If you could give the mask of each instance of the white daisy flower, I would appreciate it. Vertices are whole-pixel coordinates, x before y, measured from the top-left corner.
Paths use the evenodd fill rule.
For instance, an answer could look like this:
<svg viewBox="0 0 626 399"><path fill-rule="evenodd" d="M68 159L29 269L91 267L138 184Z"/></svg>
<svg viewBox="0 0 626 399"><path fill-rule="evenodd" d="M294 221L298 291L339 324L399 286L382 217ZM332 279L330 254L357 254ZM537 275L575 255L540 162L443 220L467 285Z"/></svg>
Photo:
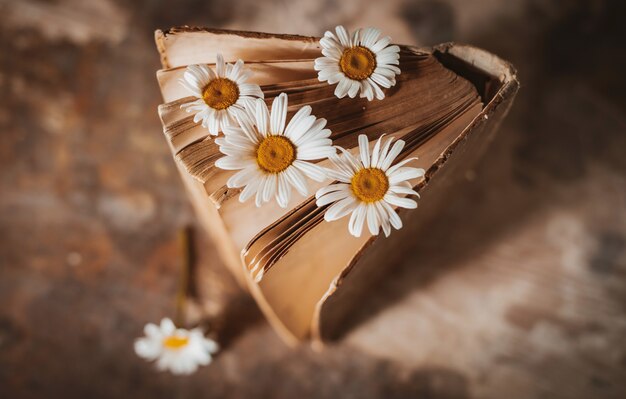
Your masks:
<svg viewBox="0 0 626 399"><path fill-rule="evenodd" d="M350 37L344 26L337 26L334 33L328 30L320 41L324 57L316 58L314 67L318 72L319 81L328 81L330 85L338 83L334 93L337 97L342 98L347 95L353 99L360 91L360 98L366 97L370 102L375 97L380 100L386 97L380 87L389 88L396 84L395 75L400 74L399 63L399 54L400 48L396 45L389 46L391 38L387 36L379 39L380 31L374 28L359 29Z"/></svg>
<svg viewBox="0 0 626 399"><path fill-rule="evenodd" d="M140 338L135 341L134 348L137 355L149 361L157 360L156 366L160 370L168 370L177 375L191 374L196 371L199 365L209 365L212 360L212 354L216 353L219 348L216 342L205 337L200 329L187 330L175 327L174 323L169 318L164 318L158 326L151 323L147 324L144 329L145 337Z"/></svg>
<svg viewBox="0 0 626 399"><path fill-rule="evenodd" d="M180 82L197 100L181 105L186 111L195 113L194 122L202 121L202 126L208 129L211 135L217 136L224 127L236 124L232 112L237 108L243 108L251 100L265 97L257 84L245 83L250 76L250 72L245 70L243 61L239 60L233 65L225 63L221 54L217 54L216 68L215 72L207 65L192 65L188 66Z"/></svg>
<svg viewBox="0 0 626 399"><path fill-rule="evenodd" d="M371 234L377 235L382 225L385 236L389 236L392 226L396 229L402 228L402 221L392 206L404 208L417 208L416 201L402 196L407 195L420 196L413 189L408 180L424 176L424 169L403 166L416 158L409 158L391 166L406 143L402 140L398 140L391 146L394 138L390 138L383 144L381 135L370 154L367 136L361 134L358 139L359 143L360 159L354 156L344 149L340 148L343 153L340 157L336 155L329 157L336 169L328 171L329 176L339 181L316 191L317 206L332 204L326 211L324 217L326 221L337 220L351 213L348 229L353 236L360 237L365 220Z"/></svg>
<svg viewBox="0 0 626 399"><path fill-rule="evenodd" d="M259 206L275 197L278 205L285 208L290 200L292 187L305 197L309 192L305 177L321 182L326 179L325 169L309 161L327 158L336 153L330 138L331 131L324 128L327 122L324 118L317 119L311 112L311 106L301 107L286 126L288 99L286 94L282 92L272 103L271 116L265 101L258 99L254 105L242 112L238 111L235 115L240 127L228 127L224 129L225 136L215 140L224 156L216 161L215 166L227 170L240 170L227 181L227 186L233 188L243 188L239 198L242 203L256 194L256 205Z"/></svg>

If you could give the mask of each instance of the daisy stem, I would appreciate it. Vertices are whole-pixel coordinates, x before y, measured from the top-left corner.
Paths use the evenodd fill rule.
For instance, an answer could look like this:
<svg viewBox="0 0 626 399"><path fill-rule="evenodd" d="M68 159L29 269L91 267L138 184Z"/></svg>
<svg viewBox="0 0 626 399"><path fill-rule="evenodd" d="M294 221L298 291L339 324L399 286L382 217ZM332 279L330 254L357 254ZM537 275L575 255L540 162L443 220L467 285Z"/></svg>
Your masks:
<svg viewBox="0 0 626 399"><path fill-rule="evenodd" d="M181 327L186 326L186 320L185 307L189 289L189 281L192 264L192 250L192 231L190 226L187 226L179 230L179 248L182 259L176 296L175 309L175 325Z"/></svg>

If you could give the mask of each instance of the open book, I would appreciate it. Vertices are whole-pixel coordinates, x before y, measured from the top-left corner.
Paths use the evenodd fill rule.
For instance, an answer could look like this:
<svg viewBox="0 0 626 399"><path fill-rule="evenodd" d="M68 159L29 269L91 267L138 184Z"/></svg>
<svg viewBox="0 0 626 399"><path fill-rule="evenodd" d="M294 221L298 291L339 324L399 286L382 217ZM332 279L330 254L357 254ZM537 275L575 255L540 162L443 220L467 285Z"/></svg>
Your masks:
<svg viewBox="0 0 626 399"><path fill-rule="evenodd" d="M457 195L453 187L455 179L462 175L481 154L491 139L495 128L506 113L519 87L514 69L506 62L482 50L465 45L447 44L430 49L400 46L400 73L395 86L386 90L384 101L334 97L334 87L318 80L313 61L321 55L319 38L185 27L155 32L163 68L156 73L164 100L159 110L164 132L198 215L217 246L223 260L242 285L252 294L271 323L287 342L309 339L318 342L335 337L341 332L343 319L364 295L376 295L375 285L403 255L410 253L416 229L428 218L433 217L448 195ZM218 169L213 163L222 156L212 136L180 106L190 100L188 92L178 83L188 64L216 64L216 53L221 53L227 63L242 59L253 72L250 82L259 84L269 105L280 92L289 94L289 116L302 106L310 105L318 118L325 118L334 144L358 152L357 136L364 133L371 142L384 134L407 142L398 159L418 157L411 165L425 169L425 176L415 181L415 189L422 195L417 209L399 211L404 227L388 236L373 236L368 232L357 238L348 233L348 217L330 223L324 220L324 207L316 207L314 192L328 183L311 182L310 197L294 195L285 209L272 202L258 209L252 201L241 203L238 199L239 190L226 187L226 181L234 172ZM319 166L330 166L326 160L318 162Z"/></svg>

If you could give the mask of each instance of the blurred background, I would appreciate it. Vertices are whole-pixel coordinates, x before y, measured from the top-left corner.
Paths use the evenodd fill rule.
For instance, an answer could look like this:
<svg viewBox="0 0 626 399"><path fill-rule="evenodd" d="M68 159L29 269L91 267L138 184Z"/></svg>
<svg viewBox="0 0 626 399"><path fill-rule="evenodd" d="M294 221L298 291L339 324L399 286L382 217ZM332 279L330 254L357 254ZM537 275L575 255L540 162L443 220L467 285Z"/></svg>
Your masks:
<svg viewBox="0 0 626 399"><path fill-rule="evenodd" d="M258 398L626 398L626 54L624 50L626 2L567 0L391 0L387 1L223 0L206 1L37 0L0 0L0 361L0 398ZM448 207L427 234L416 241L415 257L395 266L392 274L355 313L349 334L319 353L304 345L287 349L220 263L210 241L196 228L197 267L195 277L202 290L192 293L190 318L208 320L223 349L213 364L186 378L160 373L133 354L132 344L146 323L173 316L181 262L179 231L196 222L162 133L155 108L161 101L154 73L160 66L153 40L154 29L187 24L221 28L318 35L340 23L351 29L376 25L397 42L427 46L451 40L477 45L514 63L522 85L517 100L485 159L450 196Z"/></svg>

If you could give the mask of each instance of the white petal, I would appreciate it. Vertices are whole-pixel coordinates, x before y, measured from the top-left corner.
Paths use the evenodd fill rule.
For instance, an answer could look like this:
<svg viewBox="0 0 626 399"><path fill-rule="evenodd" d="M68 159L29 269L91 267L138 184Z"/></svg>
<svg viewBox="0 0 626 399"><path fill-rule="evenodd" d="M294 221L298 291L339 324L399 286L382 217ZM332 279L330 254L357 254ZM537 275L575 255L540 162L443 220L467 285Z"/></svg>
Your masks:
<svg viewBox="0 0 626 399"><path fill-rule="evenodd" d="M361 34L360 36L361 30L362 29L358 29L352 34L350 44L353 47L358 45L360 40Z"/></svg>
<svg viewBox="0 0 626 399"><path fill-rule="evenodd" d="M374 28L366 28L363 32L361 43L364 47L370 48L375 44L379 37L381 32L378 29Z"/></svg>
<svg viewBox="0 0 626 399"><path fill-rule="evenodd" d="M343 158L341 159L344 161L345 165L349 166L352 170L354 172L356 172L362 168L363 168L363 164L348 151L342 148L337 146L336 148L339 149L342 153Z"/></svg>
<svg viewBox="0 0 626 399"><path fill-rule="evenodd" d="M327 158L335 154L336 150L330 146L316 146L318 147L299 148L297 154L297 159L302 160L315 160L320 159Z"/></svg>
<svg viewBox="0 0 626 399"><path fill-rule="evenodd" d="M325 194L337 191L344 191L348 194L350 189L350 184L340 183L335 183L321 188L316 192L315 197L319 198Z"/></svg>
<svg viewBox="0 0 626 399"><path fill-rule="evenodd" d="M389 177L389 184L396 184L400 182L412 179L423 176L424 172L423 169L408 167L402 167L393 172Z"/></svg>
<svg viewBox="0 0 626 399"><path fill-rule="evenodd" d="M242 203L246 201L258 192L259 184L261 180L261 177L259 172L259 177L255 179L253 179L245 186L240 194L239 199Z"/></svg>
<svg viewBox="0 0 626 399"><path fill-rule="evenodd" d="M245 70L241 72L237 80L236 81L237 84L241 85L245 83L252 75L252 71L248 70Z"/></svg>
<svg viewBox="0 0 626 399"><path fill-rule="evenodd" d="M247 96L240 96L236 103L239 107L233 107L231 114L235 117L237 112L243 113L247 116L250 121L254 122L256 117L256 102L259 98Z"/></svg>
<svg viewBox="0 0 626 399"><path fill-rule="evenodd" d="M384 197L384 201L392 205L403 208L412 209L417 208L417 202L411 199L399 197L392 193L387 193Z"/></svg>
<svg viewBox="0 0 626 399"><path fill-rule="evenodd" d="M292 166L288 167L284 172L287 178L290 183L302 196L306 196L308 193L308 188L305 180L300 171L292 165Z"/></svg>
<svg viewBox="0 0 626 399"><path fill-rule="evenodd" d="M366 135L362 134L358 136L358 141L360 153L361 161L362 163L365 168L369 168L371 166L370 165L369 143Z"/></svg>
<svg viewBox="0 0 626 399"><path fill-rule="evenodd" d="M203 341L203 345L208 352L211 353L216 353L219 349L219 345L213 340L208 338L204 338Z"/></svg>
<svg viewBox="0 0 626 399"><path fill-rule="evenodd" d="M419 194L411 188L406 187L398 185L391 185L389 189L389 191L396 194L411 195L419 196Z"/></svg>
<svg viewBox="0 0 626 399"><path fill-rule="evenodd" d="M311 111L311 106L305 106L300 108L292 118L287 126L285 130L284 135L294 141L298 139L312 127L316 119L315 116L310 115Z"/></svg>
<svg viewBox="0 0 626 399"><path fill-rule="evenodd" d="M242 158L230 156L225 156L220 158L215 162L215 166L221 169L228 170L234 170L243 169L253 164L254 160L250 158Z"/></svg>
<svg viewBox="0 0 626 399"><path fill-rule="evenodd" d="M377 67L374 72L376 74L378 74L389 80L395 79L395 72L387 68Z"/></svg>
<svg viewBox="0 0 626 399"><path fill-rule="evenodd" d="M363 80L360 82L361 88L360 97L363 98L367 98L368 101L372 101L374 98L374 91L371 85L368 80Z"/></svg>
<svg viewBox="0 0 626 399"><path fill-rule="evenodd" d="M339 43L337 38L334 32L327 30L324 34L323 38L324 37L326 37L331 39L338 43Z"/></svg>
<svg viewBox="0 0 626 399"><path fill-rule="evenodd" d="M203 99L198 99L196 100L181 104L181 109L185 109L188 111L187 112L203 110L206 108L209 108L206 104Z"/></svg>
<svg viewBox="0 0 626 399"><path fill-rule="evenodd" d="M331 48L335 47L339 44L335 39L327 36L325 36L320 39L320 45L324 48Z"/></svg>
<svg viewBox="0 0 626 399"><path fill-rule="evenodd" d="M146 338L140 338L135 341L134 346L135 353L140 357L149 360L154 360L160 355L161 351L161 345L159 340L150 339Z"/></svg>
<svg viewBox="0 0 626 399"><path fill-rule="evenodd" d="M330 221L337 220L345 216L354 211L357 205L357 201L351 196L349 196L331 205L325 213L324 218L326 221Z"/></svg>
<svg viewBox="0 0 626 399"><path fill-rule="evenodd" d="M380 223L383 229L383 231L386 237L390 237L389 236L391 232L391 228L390 224L389 217L383 205L385 201L378 201L374 203L378 217Z"/></svg>
<svg viewBox="0 0 626 399"><path fill-rule="evenodd" d="M221 53L216 54L216 72L217 76L221 78L225 77L226 68L225 65L223 57Z"/></svg>
<svg viewBox="0 0 626 399"><path fill-rule="evenodd" d="M319 80L323 81L331 79L332 77L340 72L339 66L336 64L332 66L325 66L319 70L318 75Z"/></svg>
<svg viewBox="0 0 626 399"><path fill-rule="evenodd" d="M189 65L183 74L183 79L188 83L196 88L201 89L207 84L209 80L207 76L203 71L200 65Z"/></svg>
<svg viewBox="0 0 626 399"><path fill-rule="evenodd" d="M263 199L263 194L270 175L264 174L257 180L258 182L257 195L256 193L255 204L258 208L259 207L265 202Z"/></svg>
<svg viewBox="0 0 626 399"><path fill-rule="evenodd" d="M144 328L144 332L147 337L152 338L159 339L159 341L162 337L162 333L159 327L156 325L152 323L148 323Z"/></svg>
<svg viewBox="0 0 626 399"><path fill-rule="evenodd" d="M360 81L351 81L351 85L347 93L350 98L355 98L358 93L361 86Z"/></svg>
<svg viewBox="0 0 626 399"><path fill-rule="evenodd" d="M226 128L232 126L238 126L238 123L233 113L234 110L241 108L237 105L232 105L234 106L229 107L224 114L224 124L222 127L222 131Z"/></svg>
<svg viewBox="0 0 626 399"><path fill-rule="evenodd" d="M268 202L276 193L277 183L277 178L275 174L271 174L267 176L267 178L266 183L264 188L263 189L263 198L264 202Z"/></svg>
<svg viewBox="0 0 626 399"><path fill-rule="evenodd" d="M193 361L194 361L196 365L208 365L211 361L211 357L209 353L208 353L204 350L200 348L198 350L194 350L193 355ZM191 365L191 360L190 363Z"/></svg>
<svg viewBox="0 0 626 399"><path fill-rule="evenodd" d="M238 148L241 153L246 153L253 156L256 150L256 145L247 138L244 132L239 128L235 128L229 127L224 129L225 137L226 137L224 141L230 146L233 147ZM236 135L232 133L234 128L238 130L242 133ZM215 139L216 144L220 144L218 142L221 138L221 137ZM225 133L228 131L229 133Z"/></svg>
<svg viewBox="0 0 626 399"><path fill-rule="evenodd" d="M405 143L403 140L397 140L385 158L380 165L380 169L384 171L386 171L395 159L400 153L404 147Z"/></svg>
<svg viewBox="0 0 626 399"><path fill-rule="evenodd" d="M245 83L239 85L239 92L240 96L250 96L254 97L263 98L264 96L262 91L260 87L255 84Z"/></svg>
<svg viewBox="0 0 626 399"><path fill-rule="evenodd" d="M393 227L398 230L402 228L403 225L400 217L399 216L393 209L390 205L383 201L379 201L379 202L383 207L387 213L390 222Z"/></svg>
<svg viewBox="0 0 626 399"><path fill-rule="evenodd" d="M162 356L158 359L157 364L156 363L158 369L163 371L166 370L174 371L172 368L173 363L174 359L172 353L167 352L162 354Z"/></svg>
<svg viewBox="0 0 626 399"><path fill-rule="evenodd" d="M326 194L317 199L316 204L319 207L338 201L348 197L352 195L349 192L344 190L339 190L341 191L334 191Z"/></svg>
<svg viewBox="0 0 626 399"><path fill-rule="evenodd" d="M349 47L350 45L350 38L348 33L344 27L340 25L335 28L335 30L338 38L341 45L345 47Z"/></svg>
<svg viewBox="0 0 626 399"><path fill-rule="evenodd" d="M198 122L203 120L209 118L209 115L210 111L208 105L206 108L199 112L195 114L193 119L194 123L198 123Z"/></svg>
<svg viewBox="0 0 626 399"><path fill-rule="evenodd" d="M393 73L393 74L390 78L394 77L395 75L400 73L400 69L395 65L399 65L399 54L378 54L376 57L376 62L378 67L375 70L375 72L380 72L380 69L384 69L389 71Z"/></svg>
<svg viewBox="0 0 626 399"><path fill-rule="evenodd" d="M378 163L380 153L380 149L382 140L385 135L383 133L376 142L376 143L372 151L371 160L371 166L375 167Z"/></svg>
<svg viewBox="0 0 626 399"><path fill-rule="evenodd" d="M326 138L314 139L316 140L307 141L303 144L298 147L298 151L319 150L324 149L325 153L328 149L332 149L332 153L336 155L336 150L332 146L332 139Z"/></svg>
<svg viewBox="0 0 626 399"><path fill-rule="evenodd" d="M196 70L198 75L200 78L201 82L205 85L216 77L214 73L208 65L204 64L196 65L197 69Z"/></svg>
<svg viewBox="0 0 626 399"><path fill-rule="evenodd" d="M341 49L337 47L334 47L330 48L323 48L322 50L322 54L328 58L329 58L338 62L340 59L342 55L342 49Z"/></svg>
<svg viewBox="0 0 626 399"><path fill-rule="evenodd" d="M176 328L173 322L168 318L163 318L161 321L160 326L161 332L165 335L171 335L176 329Z"/></svg>
<svg viewBox="0 0 626 399"><path fill-rule="evenodd" d="M194 83L190 83L187 79L180 79L179 82L184 88L194 96L200 98L202 97L202 92L201 88L198 84Z"/></svg>
<svg viewBox="0 0 626 399"><path fill-rule="evenodd" d="M345 97L349 90L351 86L351 80L347 78L343 78L343 79L339 81L339 83L335 89L334 94L336 97L341 98Z"/></svg>
<svg viewBox="0 0 626 399"><path fill-rule="evenodd" d="M276 198L278 203L281 208L285 208L290 201L291 193L291 188L284 174L277 174L278 183L277 192Z"/></svg>
<svg viewBox="0 0 626 399"><path fill-rule="evenodd" d="M312 143L329 143L323 145L327 146L332 146L332 139L330 139L331 133L330 129L324 129L317 131L319 125L320 124L316 122L310 130L304 135L302 139L298 140L299 144L297 145L305 147L308 146ZM325 120L321 120L325 123Z"/></svg>
<svg viewBox="0 0 626 399"><path fill-rule="evenodd" d="M282 134L284 130L286 120L288 103L288 99L286 93L282 93L277 97L275 98L272 105L271 116L271 125L270 129L272 134Z"/></svg>
<svg viewBox="0 0 626 399"><path fill-rule="evenodd" d="M298 160L293 161L293 166L300 170L308 177L316 181L320 182L324 181L327 177L325 169L315 164Z"/></svg>
<svg viewBox="0 0 626 399"><path fill-rule="evenodd" d="M367 80L374 92L376 99L380 100L384 99L385 95L383 91L380 88L377 83L374 82L371 78L367 78Z"/></svg>
<svg viewBox="0 0 626 399"><path fill-rule="evenodd" d="M315 59L314 64L316 70L321 70L327 68L339 68L337 61L327 57L320 57Z"/></svg>
<svg viewBox="0 0 626 399"><path fill-rule="evenodd" d="M332 85L337 83L343 79L344 77L343 73L339 72L335 72L329 76L327 80L328 82L328 84Z"/></svg>
<svg viewBox="0 0 626 399"><path fill-rule="evenodd" d="M367 207L367 221L369 230L372 235L378 235L380 229L379 224L378 217L375 206L372 204L368 204Z"/></svg>
<svg viewBox="0 0 626 399"><path fill-rule="evenodd" d="M381 75L377 73L373 73L370 77L370 79L379 85L385 88L388 88L392 87L392 81Z"/></svg>
<svg viewBox="0 0 626 399"><path fill-rule="evenodd" d="M382 163L383 163L386 158L388 154L389 149L395 138L391 137L386 140L386 141L380 153L378 163L373 166L380 168Z"/></svg>
<svg viewBox="0 0 626 399"><path fill-rule="evenodd" d="M228 179L227 183L227 187L232 188L236 188L245 186L260 175L260 172L257 165L251 163L250 165L236 173Z"/></svg>
<svg viewBox="0 0 626 399"><path fill-rule="evenodd" d="M240 74L243 70L243 68L244 62L240 59L235 63L227 76L230 80L235 81L239 78Z"/></svg>
<svg viewBox="0 0 626 399"><path fill-rule="evenodd" d="M381 64L377 69L379 68L384 71L390 71L395 75L397 75L401 73L401 71L399 67L395 65L385 64ZM395 78L395 76L392 77Z"/></svg>
<svg viewBox="0 0 626 399"><path fill-rule="evenodd" d="M311 130L306 131L304 134L304 138L300 137L298 141L298 148L306 148L310 149L316 147L328 147L332 146L332 140L327 136L329 136L330 129L325 129L321 131L314 134L310 134Z"/></svg>
<svg viewBox="0 0 626 399"><path fill-rule="evenodd" d="M370 49L372 52L377 53L383 49L391 42L391 37L390 39L389 35L378 40Z"/></svg>
<svg viewBox="0 0 626 399"><path fill-rule="evenodd" d="M348 183L352 180L352 175L340 170L328 169L326 171L328 177L334 180L337 180L343 183Z"/></svg>
<svg viewBox="0 0 626 399"><path fill-rule="evenodd" d="M251 153L253 153L253 151L247 151L243 150L239 147L234 146L229 144L224 144L219 147L219 149L222 154L234 157L243 157Z"/></svg>
<svg viewBox="0 0 626 399"><path fill-rule="evenodd" d="M302 151L298 153L298 160L307 161L312 161L319 160L327 158L335 153L332 147L324 147L319 149Z"/></svg>
<svg viewBox="0 0 626 399"><path fill-rule="evenodd" d="M294 139L293 136L290 139L294 145L298 146L304 145L310 141L321 138L326 138L330 136L331 132L329 129L324 129L327 122L325 118L321 118L316 120L312 126L311 126L307 132L299 137Z"/></svg>
<svg viewBox="0 0 626 399"><path fill-rule="evenodd" d="M395 45L393 45L388 47L387 47L376 52L376 53L377 56L382 55L395 55L397 54L399 58L399 54L398 54L400 50L399 46Z"/></svg>
<svg viewBox="0 0 626 399"><path fill-rule="evenodd" d="M357 169L352 168L350 164L342 158L340 158L334 154L328 158L332 163L334 168L327 168L327 174L332 178L340 180L346 182L350 182L350 181Z"/></svg>
<svg viewBox="0 0 626 399"><path fill-rule="evenodd" d="M220 129L220 124L215 114L215 112L213 117L209 118L208 123L208 129L210 133L210 134L215 136L219 135Z"/></svg>
<svg viewBox="0 0 626 399"><path fill-rule="evenodd" d="M417 157L412 157L405 159L387 169L386 172L387 176L391 176L396 170L408 163L418 159Z"/></svg>
<svg viewBox="0 0 626 399"><path fill-rule="evenodd" d="M242 130L249 140L255 144L259 143L258 133L255 127L252 119L251 119L245 111L241 110L234 110L233 112L238 123Z"/></svg>
<svg viewBox="0 0 626 399"><path fill-rule="evenodd" d="M366 213L366 206L364 203L360 203L352 214L349 223L348 228L349 226L349 231L352 235L356 237L360 237L365 219Z"/></svg>
<svg viewBox="0 0 626 399"><path fill-rule="evenodd" d="M260 133L265 137L269 132L269 122L270 118L269 111L266 104L261 98L256 101L256 125L259 133Z"/></svg>

